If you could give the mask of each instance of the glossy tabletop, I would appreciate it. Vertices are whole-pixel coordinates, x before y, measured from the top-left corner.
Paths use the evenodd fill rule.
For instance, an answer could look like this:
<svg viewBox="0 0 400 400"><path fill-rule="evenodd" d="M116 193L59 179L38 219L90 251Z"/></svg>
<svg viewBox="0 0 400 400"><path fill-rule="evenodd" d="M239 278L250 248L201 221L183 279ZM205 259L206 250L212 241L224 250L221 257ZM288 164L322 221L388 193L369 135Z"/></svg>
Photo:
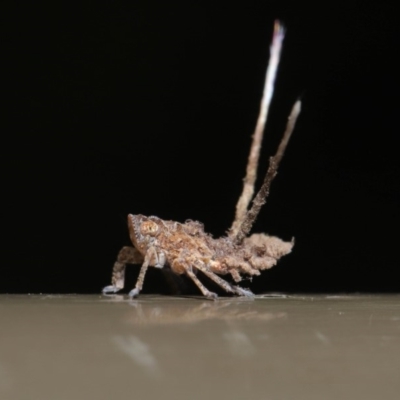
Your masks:
<svg viewBox="0 0 400 400"><path fill-rule="evenodd" d="M0 400L158 399L162 400L175 399L258 399L400 399L400 295L347 295L289 296L281 295L257 296L254 300L227 298L211 301L200 298L191 298L143 295L133 302L122 296L106 297L99 295L0 295Z"/></svg>

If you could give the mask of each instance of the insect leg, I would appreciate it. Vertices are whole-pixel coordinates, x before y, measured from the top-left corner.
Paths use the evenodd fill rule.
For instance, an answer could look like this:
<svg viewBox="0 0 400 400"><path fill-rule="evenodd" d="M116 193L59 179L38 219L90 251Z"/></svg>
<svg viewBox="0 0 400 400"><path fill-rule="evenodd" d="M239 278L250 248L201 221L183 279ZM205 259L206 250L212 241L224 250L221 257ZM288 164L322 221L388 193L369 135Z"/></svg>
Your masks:
<svg viewBox="0 0 400 400"><path fill-rule="evenodd" d="M212 280L227 292L230 293L234 293L241 296L246 296L250 297L254 296L252 292L248 290L243 289L238 286L234 286L230 284L210 270L203 264L199 262L195 264L195 267L201 271L208 277Z"/></svg>
<svg viewBox="0 0 400 400"><path fill-rule="evenodd" d="M129 294L130 297L133 298L138 296L143 286L144 278L153 256L155 261L155 266L159 268L163 268L161 267L164 266L159 264L160 260L154 247L150 247L147 252L145 256L144 261L141 267L138 278L136 282L135 288L130 291ZM162 260L165 264L165 257L163 257Z"/></svg>
<svg viewBox="0 0 400 400"><path fill-rule="evenodd" d="M209 291L200 281L193 272L191 268L189 267L190 268L185 268L185 270L186 274L190 277L200 290L205 297L211 299L216 300L218 296L216 295L218 294Z"/></svg>
<svg viewBox="0 0 400 400"><path fill-rule="evenodd" d="M154 265L154 267L162 269L164 266L166 262L166 257L164 252L160 252L159 254L156 254L156 261Z"/></svg>
<svg viewBox="0 0 400 400"><path fill-rule="evenodd" d="M116 293L124 287L125 273L126 264L139 264L143 262L143 257L137 249L133 247L124 246L118 254L117 261L114 263L112 275L112 284L103 288L102 291L103 294Z"/></svg>

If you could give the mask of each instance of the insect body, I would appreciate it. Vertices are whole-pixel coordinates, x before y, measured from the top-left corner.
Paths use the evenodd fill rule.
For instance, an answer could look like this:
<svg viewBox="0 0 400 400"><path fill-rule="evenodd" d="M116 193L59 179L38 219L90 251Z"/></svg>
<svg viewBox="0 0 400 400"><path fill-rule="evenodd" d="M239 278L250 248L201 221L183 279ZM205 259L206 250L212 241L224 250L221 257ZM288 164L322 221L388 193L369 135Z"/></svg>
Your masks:
<svg viewBox="0 0 400 400"><path fill-rule="evenodd" d="M296 102L289 117L287 127L276 154L270 158L269 167L262 186L253 200L254 186L261 142L273 89L284 33L282 26L276 21L271 49L270 62L267 72L260 112L250 151L243 191L237 205L235 218L227 236L215 239L204 231L203 224L189 220L184 223L163 220L154 216L128 215L129 232L133 247L123 247L119 253L113 268L112 284L103 289L104 294L115 293L124 287L125 264L143 264L134 289L128 294L134 298L140 293L148 266L163 268L167 266L176 274L185 274L195 283L206 298L217 298L216 294L208 290L198 278L198 272L204 274L228 293L244 296L253 296L250 291L242 288L236 284L245 276L259 275L261 270L268 269L275 265L278 259L291 251L294 242L285 242L278 238L261 233L249 235L250 230L269 193L270 186L275 176L300 111L300 101ZM235 284L231 284L220 276L230 274ZM249 209L249 204L252 199L252 205Z"/></svg>

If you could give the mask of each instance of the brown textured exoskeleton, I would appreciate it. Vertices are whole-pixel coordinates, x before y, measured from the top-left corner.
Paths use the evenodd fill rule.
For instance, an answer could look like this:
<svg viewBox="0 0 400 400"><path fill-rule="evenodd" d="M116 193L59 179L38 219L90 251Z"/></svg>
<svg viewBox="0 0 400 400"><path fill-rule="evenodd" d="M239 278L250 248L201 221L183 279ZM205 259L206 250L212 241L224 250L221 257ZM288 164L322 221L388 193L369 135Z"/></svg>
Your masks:
<svg viewBox="0 0 400 400"><path fill-rule="evenodd" d="M184 223L163 220L154 216L128 215L128 226L133 247L123 247L119 253L113 268L112 285L103 288L103 294L114 293L124 288L125 264L142 264L135 288L129 292L129 297L137 297L142 288L148 266L159 268L167 266L176 274L185 274L195 283L206 298L217 298L216 294L208 290L198 278L196 274L200 271L228 293L244 296L252 296L251 291L242 288L223 279L220 275L230 274L234 282L239 283L243 276L259 275L261 270L268 269L275 265L278 259L291 251L294 242L285 242L278 238L261 233L248 235L255 220L262 206L266 201L270 188L300 112L300 100L295 103L290 114L285 132L275 155L270 157L268 169L262 185L249 208L249 203L253 197L261 143L274 86L274 82L279 62L284 33L282 25L276 20L270 52L270 58L259 115L250 151L243 191L237 203L235 218L227 236L215 239L205 232L202 223L189 220Z"/></svg>

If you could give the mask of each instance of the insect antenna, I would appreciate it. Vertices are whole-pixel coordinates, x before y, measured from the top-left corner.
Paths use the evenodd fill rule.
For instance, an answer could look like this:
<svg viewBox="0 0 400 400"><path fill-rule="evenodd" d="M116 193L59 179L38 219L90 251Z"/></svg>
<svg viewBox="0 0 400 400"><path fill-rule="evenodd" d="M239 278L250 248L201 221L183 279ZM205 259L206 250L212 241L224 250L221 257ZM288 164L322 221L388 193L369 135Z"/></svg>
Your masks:
<svg viewBox="0 0 400 400"><path fill-rule="evenodd" d="M265 126L274 89L274 84L277 72L285 30L280 21L275 21L272 42L270 48L270 57L265 79L263 92L263 96L261 101L259 115L254 133L249 155L245 179L244 177L243 191L237 203L235 218L229 232L229 237L236 239L238 236L247 214L249 204L254 194L254 187L257 175L257 171L260 152Z"/></svg>

